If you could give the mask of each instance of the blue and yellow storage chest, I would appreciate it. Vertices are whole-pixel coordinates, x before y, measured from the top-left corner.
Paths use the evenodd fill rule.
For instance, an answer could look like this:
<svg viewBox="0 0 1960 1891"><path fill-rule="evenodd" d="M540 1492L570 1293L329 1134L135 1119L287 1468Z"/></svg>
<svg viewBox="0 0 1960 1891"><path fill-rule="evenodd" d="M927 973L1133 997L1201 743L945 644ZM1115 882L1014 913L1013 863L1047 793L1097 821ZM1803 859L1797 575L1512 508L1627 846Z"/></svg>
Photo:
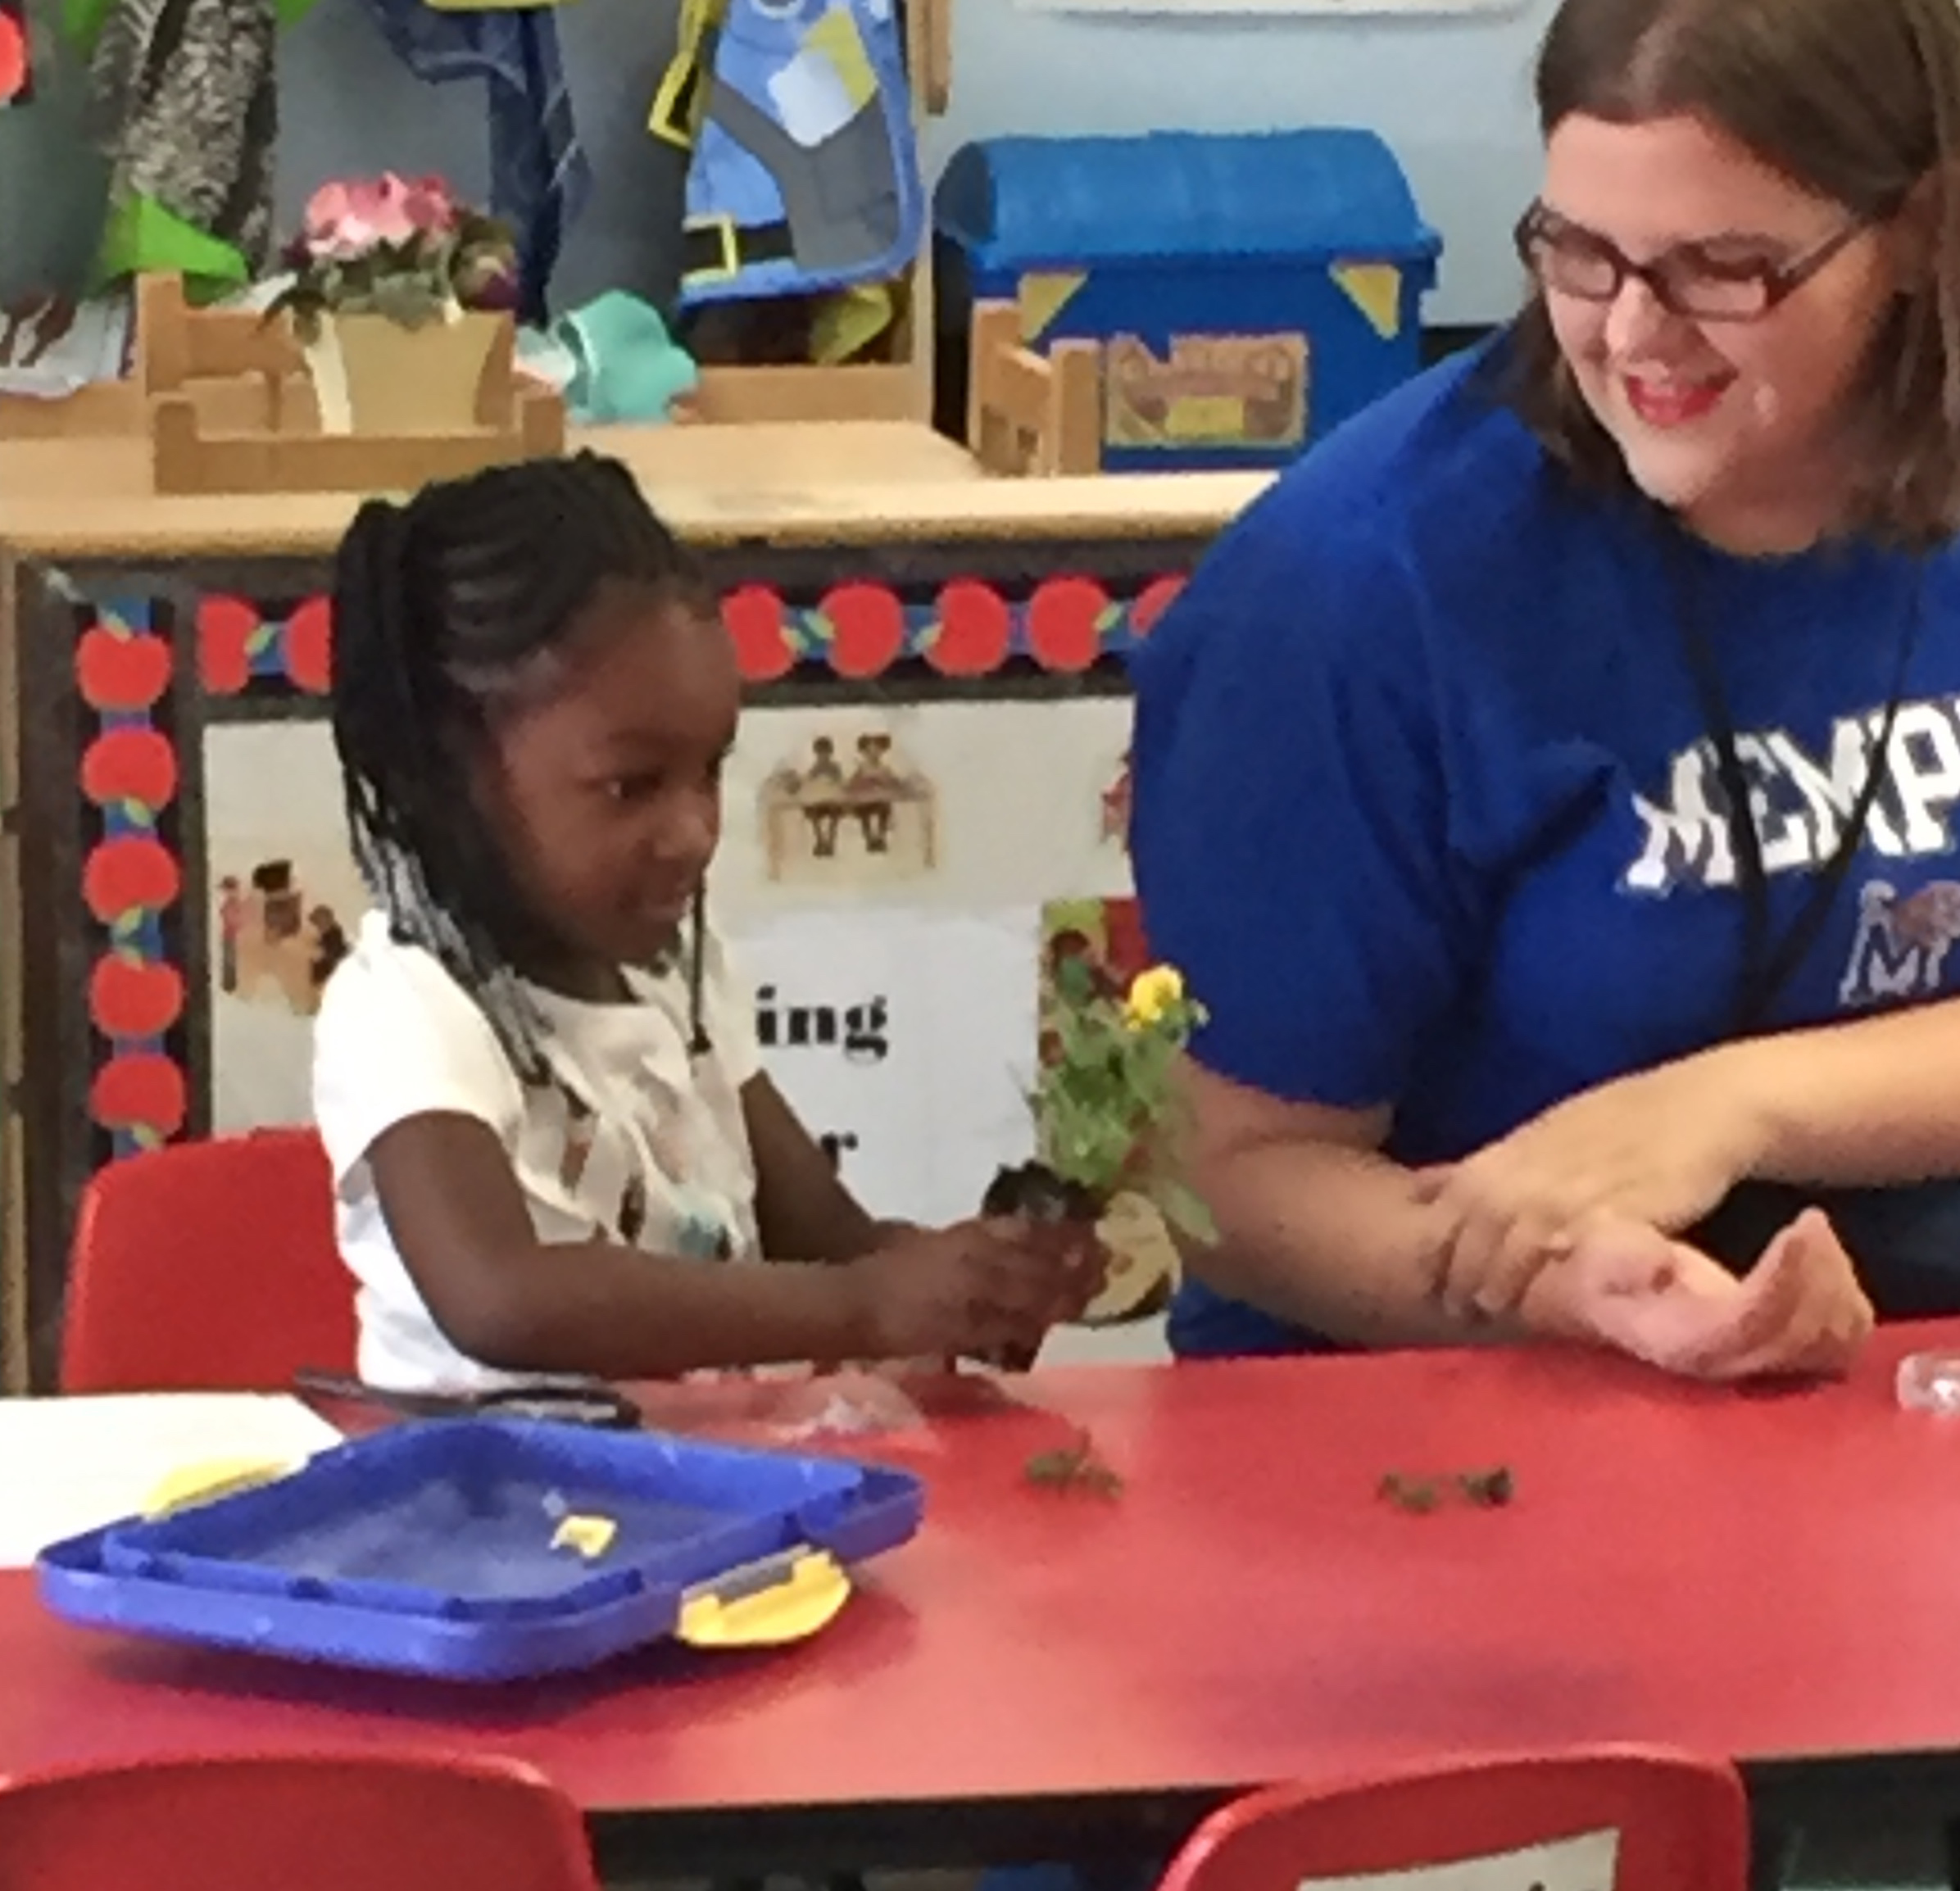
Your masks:
<svg viewBox="0 0 1960 1891"><path fill-rule="evenodd" d="M1160 132L1128 137L996 138L969 145L954 155L937 188L935 206L941 322L961 328L980 301L1016 303L1023 342L1037 351L1060 340L1092 340L1102 347L1102 465L1108 471L1255 468L1282 464L1420 365L1422 297L1434 283L1441 241L1422 221L1401 166L1381 137L1363 129L1318 128L1247 135Z"/></svg>

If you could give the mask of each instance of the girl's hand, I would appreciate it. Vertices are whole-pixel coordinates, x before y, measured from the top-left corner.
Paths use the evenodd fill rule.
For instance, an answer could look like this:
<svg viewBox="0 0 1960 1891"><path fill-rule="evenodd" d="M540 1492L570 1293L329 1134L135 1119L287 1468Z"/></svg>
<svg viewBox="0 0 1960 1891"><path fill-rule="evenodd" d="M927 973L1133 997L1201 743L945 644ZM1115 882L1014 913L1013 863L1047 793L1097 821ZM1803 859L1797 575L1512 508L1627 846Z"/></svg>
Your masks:
<svg viewBox="0 0 1960 1891"><path fill-rule="evenodd" d="M1437 1289L1452 1308L1497 1316L1518 1307L1542 1269L1572 1253L1599 1218L1640 1223L1671 1235L1706 1217L1759 1160L1765 1130L1743 1059L1720 1049L1601 1086L1557 1105L1463 1161L1420 1173L1418 1195L1436 1206L1451 1231L1439 1259Z"/></svg>
<svg viewBox="0 0 1960 1891"><path fill-rule="evenodd" d="M1842 1376L1871 1331L1875 1317L1847 1254L1826 1215L1813 1208L1778 1233L1747 1276L1739 1281L1703 1254L1641 1223L1615 1219L1599 1221L1555 1274L1542 1277L1526 1314L1572 1334L1588 1337L1681 1376L1723 1382L1773 1375Z"/></svg>
<svg viewBox="0 0 1960 1891"><path fill-rule="evenodd" d="M1040 1257L1041 1264L1051 1271L1056 1281L1056 1297L1051 1324L1066 1324L1081 1318L1106 1284L1109 1255L1093 1223L1073 1220L1038 1221L1011 1218L990 1224Z"/></svg>
<svg viewBox="0 0 1960 1891"><path fill-rule="evenodd" d="M1062 1277L1061 1295L1051 1325L1068 1324L1081 1318L1106 1283L1109 1255L1093 1226L1074 1221L995 1221L991 1225L1018 1230L1019 1238L1049 1252ZM1036 1345L1009 1347L982 1356L983 1363L1007 1372L1025 1372L1033 1367L1040 1348Z"/></svg>
<svg viewBox="0 0 1960 1891"><path fill-rule="evenodd" d="M1100 1263L1091 1264L1083 1253L1083 1237L1093 1246L1093 1231L1012 1221L969 1221L943 1230L897 1232L849 1265L848 1274L859 1299L868 1356L878 1358L960 1355L980 1358L1032 1357L1051 1325L1078 1317L1100 1286Z"/></svg>

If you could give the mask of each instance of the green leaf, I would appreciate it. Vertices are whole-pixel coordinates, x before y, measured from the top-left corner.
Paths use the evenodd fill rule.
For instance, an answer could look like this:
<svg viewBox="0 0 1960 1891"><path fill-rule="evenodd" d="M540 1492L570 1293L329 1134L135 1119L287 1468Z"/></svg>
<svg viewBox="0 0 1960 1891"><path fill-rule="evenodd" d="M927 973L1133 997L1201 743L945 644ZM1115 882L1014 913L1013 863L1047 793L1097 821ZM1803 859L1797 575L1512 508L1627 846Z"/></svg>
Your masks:
<svg viewBox="0 0 1960 1891"><path fill-rule="evenodd" d="M1073 956L1055 965L1041 1017L1045 1049L1032 1098L1037 1146L1055 1172L1105 1197L1129 1185L1146 1188L1164 1153L1175 1145L1182 1104L1174 1074L1195 1008L1183 1000L1168 1004L1160 1017L1143 1025L1131 1020L1125 1000L1108 991L1093 966Z"/></svg>
<svg viewBox="0 0 1960 1891"><path fill-rule="evenodd" d="M1064 960L1055 970L1054 982L1056 994L1068 1004L1078 1007L1088 1004L1095 996L1096 983L1092 970L1082 959L1072 957Z"/></svg>
<svg viewBox="0 0 1960 1891"><path fill-rule="evenodd" d="M1149 1196L1174 1232L1196 1245L1214 1246L1219 1236L1215 1218L1204 1200L1185 1184L1169 1178L1159 1178L1151 1186Z"/></svg>

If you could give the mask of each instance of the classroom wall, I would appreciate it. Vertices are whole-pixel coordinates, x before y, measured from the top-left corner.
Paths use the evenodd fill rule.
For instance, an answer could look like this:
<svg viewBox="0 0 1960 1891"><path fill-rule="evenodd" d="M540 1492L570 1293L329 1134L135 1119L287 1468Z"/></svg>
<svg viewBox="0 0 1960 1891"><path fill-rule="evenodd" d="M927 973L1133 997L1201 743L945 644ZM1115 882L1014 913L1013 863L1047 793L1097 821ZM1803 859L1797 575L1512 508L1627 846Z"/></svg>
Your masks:
<svg viewBox="0 0 1960 1891"><path fill-rule="evenodd" d="M1435 17L1158 20L1023 11L1009 0L955 0L954 108L928 137L932 170L962 141L1003 132L1265 128L1321 122L1366 123L1384 133L1409 168L1423 209L1447 243L1442 282L1427 312L1433 323L1484 322L1508 311L1517 288L1507 231L1535 182L1536 151L1527 86L1530 53L1554 0L1525 0L1509 15ZM645 134L645 112L671 43L676 0L568 0L559 17L577 116L599 177L594 197L569 243L558 284L560 300L577 301L615 282L660 300L670 285L679 160ZM288 217L323 177L383 167L446 172L465 191L480 192L485 173L480 100L473 88L428 90L397 66L361 0L320 0L311 16L288 35L283 55L280 194ZM50 280L78 281L92 249L101 173L82 136L79 76L52 44L52 0L34 0L42 94L29 108L0 114L0 297Z"/></svg>
<svg viewBox="0 0 1960 1891"><path fill-rule="evenodd" d="M78 75L42 54L52 37L51 0L29 0L29 30L36 48L36 97L30 107L0 110L0 299L48 279L66 283L78 279L88 261L100 202L102 171L79 137L79 107Z"/></svg>

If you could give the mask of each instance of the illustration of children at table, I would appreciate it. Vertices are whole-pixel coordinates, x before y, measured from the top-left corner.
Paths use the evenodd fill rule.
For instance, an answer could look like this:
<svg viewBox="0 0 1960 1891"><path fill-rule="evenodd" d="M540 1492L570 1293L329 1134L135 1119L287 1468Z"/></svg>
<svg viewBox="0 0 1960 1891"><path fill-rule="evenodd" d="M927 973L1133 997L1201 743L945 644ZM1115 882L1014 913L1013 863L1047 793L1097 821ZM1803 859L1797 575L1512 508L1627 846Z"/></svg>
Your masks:
<svg viewBox="0 0 1960 1891"><path fill-rule="evenodd" d="M810 764L792 789L809 828L814 855L821 860L833 858L846 805L846 778L837 756L835 740L828 736L819 736L812 741Z"/></svg>
<svg viewBox="0 0 1960 1891"><path fill-rule="evenodd" d="M236 993L238 986L238 944L246 923L247 907L238 877L229 873L219 879L217 916L219 989L226 993Z"/></svg>
<svg viewBox="0 0 1960 1891"><path fill-rule="evenodd" d="M847 749L837 735L820 732L810 741L804 760L782 763L764 780L759 806L767 873L774 882L792 878L834 880L837 883L880 882L929 874L938 864L938 793L930 777L903 760L889 732L873 728L857 733Z"/></svg>
<svg viewBox="0 0 1960 1891"><path fill-rule="evenodd" d="M260 861L244 876L226 873L217 879L215 924L217 942L217 982L220 991L255 1004L270 1004L300 1017L314 1016L328 977L350 949L346 930L332 905L308 900L289 858Z"/></svg>

